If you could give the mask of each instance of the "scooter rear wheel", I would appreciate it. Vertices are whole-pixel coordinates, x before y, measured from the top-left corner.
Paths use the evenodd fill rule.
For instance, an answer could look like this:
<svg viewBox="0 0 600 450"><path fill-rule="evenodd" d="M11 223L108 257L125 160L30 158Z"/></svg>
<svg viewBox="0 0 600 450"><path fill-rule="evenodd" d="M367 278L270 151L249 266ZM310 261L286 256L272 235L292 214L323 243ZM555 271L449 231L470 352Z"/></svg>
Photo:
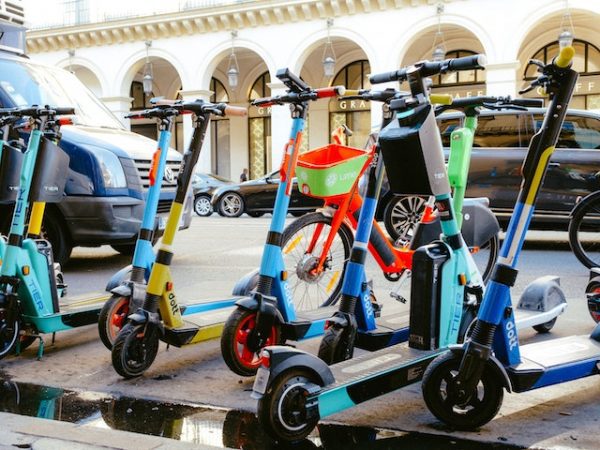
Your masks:
<svg viewBox="0 0 600 450"><path fill-rule="evenodd" d="M257 414L259 421L267 433L276 440L294 443L306 438L318 424L318 417L307 418L306 401L306 396L308 385L313 384L320 384L314 374L304 369L290 369L277 376L264 395L259 401Z"/></svg>
<svg viewBox="0 0 600 450"><path fill-rule="evenodd" d="M453 388L453 381L457 374L462 360L462 354L448 352L433 361L424 373L422 385L423 397L428 408L437 418L458 430L472 430L484 425L493 419L500 409L503 398L503 383L493 369L492 363L488 361L484 369L479 383L467 402L459 402Z"/></svg>
<svg viewBox="0 0 600 450"><path fill-rule="evenodd" d="M241 308L237 308L226 321L221 338L221 347L222 355L227 365L232 371L241 376L254 376L260 365L260 359L259 355L260 351L254 352L248 348L248 337L253 329L256 327L256 311L251 311ZM280 330L278 325L273 326L269 337L266 341L264 347L279 344Z"/></svg>
<svg viewBox="0 0 600 450"><path fill-rule="evenodd" d="M350 343L343 328L339 326L331 326L326 330L319 347L318 356L319 358L329 365L344 361L352 358L354 347L353 343Z"/></svg>
<svg viewBox="0 0 600 450"><path fill-rule="evenodd" d="M114 343L112 350L112 364L118 374L127 379L136 377L142 375L152 364L156 356L159 345L159 333L155 326L148 324L136 324L128 323L122 329Z"/></svg>
<svg viewBox="0 0 600 450"><path fill-rule="evenodd" d="M587 300L588 306L588 310L592 318L596 323L600 322L600 299L598 300L591 298ZM600 294L600 277L594 277L589 283L586 288L586 294Z"/></svg>
<svg viewBox="0 0 600 450"><path fill-rule="evenodd" d="M115 341L119 333L123 327L129 314L129 308L130 298L128 297L117 295L112 295L105 303L100 311L98 323L98 330L101 341L108 350L112 350Z"/></svg>
<svg viewBox="0 0 600 450"><path fill-rule="evenodd" d="M9 312L4 308L0 308L0 359L12 353L19 337L20 329L20 324L18 319L16 319L13 325L8 323L8 318Z"/></svg>

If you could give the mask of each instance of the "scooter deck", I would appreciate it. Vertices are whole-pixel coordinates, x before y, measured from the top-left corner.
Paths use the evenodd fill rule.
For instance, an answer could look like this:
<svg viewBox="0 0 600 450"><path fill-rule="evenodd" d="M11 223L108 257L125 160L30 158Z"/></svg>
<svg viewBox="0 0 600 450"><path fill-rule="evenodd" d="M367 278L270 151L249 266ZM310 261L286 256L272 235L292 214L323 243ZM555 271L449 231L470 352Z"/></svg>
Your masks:
<svg viewBox="0 0 600 450"><path fill-rule="evenodd" d="M167 343L179 347L213 339L220 337L226 321L233 311L233 308L225 308L199 314L186 315L183 326L176 328L166 328L163 340Z"/></svg>
<svg viewBox="0 0 600 450"><path fill-rule="evenodd" d="M409 332L410 313L407 311L402 311L377 318L376 321L377 328L369 331L358 331L355 345L359 348L371 351L382 349L408 340Z"/></svg>
<svg viewBox="0 0 600 450"><path fill-rule="evenodd" d="M520 346L521 358L521 363L507 368L507 372L510 378L514 391L521 392L600 373L600 342L594 340L587 336L580 335L561 338Z"/></svg>
<svg viewBox="0 0 600 450"><path fill-rule="evenodd" d="M325 387L318 395L319 414L322 418L371 399L385 394L414 383L420 381L426 368L435 357L445 350L424 351L410 348L406 342L371 353L367 353L343 362L330 366L336 382Z"/></svg>
<svg viewBox="0 0 600 450"><path fill-rule="evenodd" d="M330 318L338 309L338 305L334 306L328 306L312 310L298 311L296 322L308 321L313 322L319 320L324 320Z"/></svg>
<svg viewBox="0 0 600 450"><path fill-rule="evenodd" d="M102 308L102 306L111 296L111 294L106 292L97 292L93 293L88 293L75 296L68 296L60 300L59 306L61 312L67 312L72 313L79 309L98 308Z"/></svg>
<svg viewBox="0 0 600 450"><path fill-rule="evenodd" d="M567 307L567 303L563 303L556 306L548 311L543 312L539 311L525 310L526 309L515 308L514 312L515 316L515 323L518 330L520 330L542 324L553 320L565 311Z"/></svg>

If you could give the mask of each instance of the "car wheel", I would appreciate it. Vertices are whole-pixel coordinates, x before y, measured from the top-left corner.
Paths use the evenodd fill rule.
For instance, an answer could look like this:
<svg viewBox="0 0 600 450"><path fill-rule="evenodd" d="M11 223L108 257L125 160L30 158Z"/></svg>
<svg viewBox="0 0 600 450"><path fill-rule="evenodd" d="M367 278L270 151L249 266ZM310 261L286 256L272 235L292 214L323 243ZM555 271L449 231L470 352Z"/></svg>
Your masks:
<svg viewBox="0 0 600 450"><path fill-rule="evenodd" d="M204 217L209 216L213 213L213 209L211 204L210 197L205 195L197 195L194 200L194 212L199 216Z"/></svg>
<svg viewBox="0 0 600 450"><path fill-rule="evenodd" d="M219 210L222 216L229 217L239 217L244 211L244 202L241 196L234 192L229 192L222 196L219 202Z"/></svg>
<svg viewBox="0 0 600 450"><path fill-rule="evenodd" d="M418 196L393 196L390 200L384 211L384 224L387 231L391 238L395 241L399 239L410 240L415 226L419 221L426 203L426 199Z"/></svg>
<svg viewBox="0 0 600 450"><path fill-rule="evenodd" d="M44 216L41 232L41 238L48 240L52 247L54 261L64 265L70 258L73 247L65 224L62 218L57 214L55 212L46 210L45 217Z"/></svg>

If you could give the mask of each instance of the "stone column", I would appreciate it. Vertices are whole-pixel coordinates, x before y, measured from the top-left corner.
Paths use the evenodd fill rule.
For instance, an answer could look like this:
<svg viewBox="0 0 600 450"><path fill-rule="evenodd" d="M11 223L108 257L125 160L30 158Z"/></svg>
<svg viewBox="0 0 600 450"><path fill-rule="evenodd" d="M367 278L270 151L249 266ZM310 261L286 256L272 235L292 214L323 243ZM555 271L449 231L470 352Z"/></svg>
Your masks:
<svg viewBox="0 0 600 450"><path fill-rule="evenodd" d="M519 60L513 62L492 64L488 64L485 71L486 77L486 83L487 95L496 96L505 96L509 95L515 97L520 87L518 84L520 64Z"/></svg>
<svg viewBox="0 0 600 450"><path fill-rule="evenodd" d="M291 127L291 118L288 105L276 105L271 108L271 152L272 170L279 169L283 154L283 149L289 138ZM284 84L278 82L269 84L272 96L285 94L286 88Z"/></svg>
<svg viewBox="0 0 600 450"><path fill-rule="evenodd" d="M201 153L196 167L196 171L211 173L211 131L209 126L207 131ZM182 90L179 94L184 101L192 101L198 99L200 99L208 101L213 93L211 90ZM192 120L190 115L183 115L183 132L184 152L188 149L192 137L193 131Z"/></svg>
<svg viewBox="0 0 600 450"><path fill-rule="evenodd" d="M128 97L115 96L117 97L104 97L100 99L105 105L116 117L129 131L130 127L130 120L123 117L130 112L131 108L131 103L134 98Z"/></svg>

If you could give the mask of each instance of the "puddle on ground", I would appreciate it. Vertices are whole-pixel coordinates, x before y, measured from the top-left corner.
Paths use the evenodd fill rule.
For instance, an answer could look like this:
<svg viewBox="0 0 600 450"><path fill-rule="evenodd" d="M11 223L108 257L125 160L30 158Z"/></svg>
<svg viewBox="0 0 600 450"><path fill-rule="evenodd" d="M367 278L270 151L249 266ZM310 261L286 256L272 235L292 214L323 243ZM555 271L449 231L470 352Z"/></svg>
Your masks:
<svg viewBox="0 0 600 450"><path fill-rule="evenodd" d="M328 424L321 424L313 435L299 445L282 447L278 445L263 432L252 412L211 408L146 400L89 392L79 392L44 386L0 380L0 411L103 428L108 428L165 437L192 443L248 450L266 450L283 448L341 450L369 449L378 450L417 450L426 449L451 450L514 449L521 448L500 443L487 444L441 436L400 432L370 428Z"/></svg>

